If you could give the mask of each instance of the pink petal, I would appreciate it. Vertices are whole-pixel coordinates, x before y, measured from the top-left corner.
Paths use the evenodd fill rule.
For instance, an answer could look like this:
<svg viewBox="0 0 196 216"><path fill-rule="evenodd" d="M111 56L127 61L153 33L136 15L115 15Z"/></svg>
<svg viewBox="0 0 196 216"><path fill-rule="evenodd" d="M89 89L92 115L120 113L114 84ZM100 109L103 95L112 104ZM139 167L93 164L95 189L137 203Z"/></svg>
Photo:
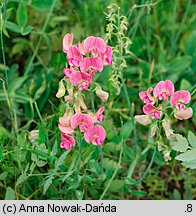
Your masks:
<svg viewBox="0 0 196 216"><path fill-rule="evenodd" d="M96 57L95 58L93 57L87 57L83 59L80 63L80 69L82 72L86 72L92 69L100 72L103 70L103 64L100 58Z"/></svg>
<svg viewBox="0 0 196 216"><path fill-rule="evenodd" d="M61 133L61 137L62 141L60 144L61 149L62 148L65 148L67 150L71 150L69 149L73 146L75 146L75 139L69 135L64 133Z"/></svg>
<svg viewBox="0 0 196 216"><path fill-rule="evenodd" d="M179 90L181 91L176 91L171 97L170 102L171 106L173 106L180 102L181 102L185 104L189 103L191 99L191 96L189 91L183 90Z"/></svg>
<svg viewBox="0 0 196 216"><path fill-rule="evenodd" d="M79 50L77 46L75 45L73 46L71 46L68 51L67 54L67 58L70 66L79 66L80 62L82 59L82 55Z"/></svg>
<svg viewBox="0 0 196 216"><path fill-rule="evenodd" d="M139 96L142 101L147 104L150 103L154 103L154 99L151 95L151 93L153 89L151 86L150 89L149 87L147 91L145 91L139 92Z"/></svg>
<svg viewBox="0 0 196 216"><path fill-rule="evenodd" d="M99 125L95 125L97 126L94 126L88 129L84 134L84 138L87 143L93 142L92 143L95 145L102 145L106 137L106 133L103 127Z"/></svg>
<svg viewBox="0 0 196 216"><path fill-rule="evenodd" d="M159 99L160 100L165 99L163 100L168 100L168 96L173 94L174 92L174 87L173 83L169 80L165 80L167 81L160 81L155 87L153 93L154 97Z"/></svg>
<svg viewBox="0 0 196 216"><path fill-rule="evenodd" d="M112 47L108 46L107 45L106 50L103 54L101 52L100 56L102 57L103 64L106 65L111 65L112 63Z"/></svg>
<svg viewBox="0 0 196 216"><path fill-rule="evenodd" d="M161 116L161 112L162 114L161 110L155 107L151 104L146 104L143 108L143 112L147 115L151 115L152 118L160 118Z"/></svg>
<svg viewBox="0 0 196 216"><path fill-rule="evenodd" d="M63 52L67 53L68 49L69 51L70 46L72 46L74 36L72 32L71 34L66 34L63 39L63 43L62 46Z"/></svg>
<svg viewBox="0 0 196 216"><path fill-rule="evenodd" d="M192 108L189 107L189 108L179 110L175 109L174 115L177 119L181 120L185 120L191 118L193 114L193 112Z"/></svg>
<svg viewBox="0 0 196 216"><path fill-rule="evenodd" d="M102 38L91 36L88 37L84 40L83 45L85 53L87 53L91 52L96 55L97 51L99 53L104 53L106 49L106 44Z"/></svg>

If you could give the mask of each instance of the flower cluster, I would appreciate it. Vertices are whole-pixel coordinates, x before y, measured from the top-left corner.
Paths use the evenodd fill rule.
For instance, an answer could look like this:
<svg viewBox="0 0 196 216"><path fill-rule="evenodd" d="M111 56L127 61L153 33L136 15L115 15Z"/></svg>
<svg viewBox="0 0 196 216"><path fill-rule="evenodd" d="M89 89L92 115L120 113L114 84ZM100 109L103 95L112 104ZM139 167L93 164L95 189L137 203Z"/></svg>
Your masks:
<svg viewBox="0 0 196 216"><path fill-rule="evenodd" d="M173 112L176 119L183 120L191 118L193 113L192 108L187 108L185 104L189 103L191 99L191 96L189 92L185 90L175 91L173 83L169 80L165 80L167 81L161 81L156 85L154 89L151 86L147 91L143 91L139 93L140 100L141 99L145 104L143 107L143 111L145 115L137 115L135 116L135 120L144 125L146 125L150 123L152 118L153 119L160 119L163 114L166 114L166 110L169 108L173 108ZM168 101L170 101L170 106L168 106Z"/></svg>
<svg viewBox="0 0 196 216"><path fill-rule="evenodd" d="M103 127L97 124L102 122L103 117L104 107L99 108L96 113L92 113L92 111L88 110L83 97L82 90L87 91L92 81L93 76L98 72L102 71L104 66L112 64L112 48L106 44L102 38L91 36L87 37L83 42L72 46L73 40L73 34L66 34L64 37L62 46L63 50L67 55L66 58L67 58L69 67L64 69L64 77L59 83L59 89L56 96L59 98L64 96L67 89L68 94L64 97L66 104L66 111L63 116L59 118L58 126L61 133L61 140L60 147L70 151L71 147L76 145L76 142L74 138L74 134L78 133L82 133L86 142L91 144L91 142L95 145L102 145L106 137L106 133ZM96 87L94 90L99 98L104 102L107 101L109 94L101 89L100 85L96 83ZM67 87L65 90L64 81Z"/></svg>
<svg viewBox="0 0 196 216"><path fill-rule="evenodd" d="M112 48L109 46L107 46L103 39L98 37L90 36L85 39L82 43L78 43L77 45L72 45L73 41L73 34L67 34L64 36L63 43L63 50L67 55L68 65L69 63L70 68L64 68L64 73L72 84L73 86L77 86L79 91L80 90L88 90L88 86L92 83L92 79L96 72L100 72L103 70L103 66L112 64Z"/></svg>

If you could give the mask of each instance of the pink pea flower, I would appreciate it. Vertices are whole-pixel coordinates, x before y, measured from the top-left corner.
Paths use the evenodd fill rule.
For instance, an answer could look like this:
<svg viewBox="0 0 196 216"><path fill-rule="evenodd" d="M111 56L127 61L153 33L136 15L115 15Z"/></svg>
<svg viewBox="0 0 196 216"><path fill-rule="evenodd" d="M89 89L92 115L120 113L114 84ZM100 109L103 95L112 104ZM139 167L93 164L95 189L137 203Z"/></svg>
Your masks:
<svg viewBox="0 0 196 216"><path fill-rule="evenodd" d="M81 90L88 90L88 86L91 82L92 84L92 79L91 75L90 75L87 73L76 71L78 72L75 72L71 73L70 78L70 82L73 84L71 85L78 86L78 89Z"/></svg>
<svg viewBox="0 0 196 216"><path fill-rule="evenodd" d="M93 70L101 72L103 69L103 64L100 58L98 57L87 57L83 59L80 63L80 69L82 72L86 72L90 70Z"/></svg>
<svg viewBox="0 0 196 216"><path fill-rule="evenodd" d="M162 113L160 109L155 107L151 104L147 104L143 107L143 111L146 115L150 115L152 118L156 118L159 119L160 118Z"/></svg>
<svg viewBox="0 0 196 216"><path fill-rule="evenodd" d="M69 135L64 133L61 133L61 137L62 141L61 140L60 146L61 148L65 148L66 150L70 150L72 146L75 146L76 142L75 144L75 139Z"/></svg>
<svg viewBox="0 0 196 216"><path fill-rule="evenodd" d="M172 107L180 103L182 103L186 104L190 102L191 98L190 92L185 90L179 90L181 91L177 91L171 96L170 103Z"/></svg>
<svg viewBox="0 0 196 216"><path fill-rule="evenodd" d="M62 48L64 53L67 53L68 49L69 51L70 46L72 46L74 36L72 32L71 34L65 34L64 39L63 37L63 41Z"/></svg>
<svg viewBox="0 0 196 216"><path fill-rule="evenodd" d="M147 104L149 103L154 104L155 103L155 99L151 96L151 93L153 89L151 86L147 91L143 91L139 93L139 96L142 101Z"/></svg>
<svg viewBox="0 0 196 216"><path fill-rule="evenodd" d="M67 52L67 59L70 66L76 66L78 67L80 63L80 62L82 59L82 55L79 50L77 46L75 45L73 46L71 46Z"/></svg>
<svg viewBox="0 0 196 216"><path fill-rule="evenodd" d="M189 92L185 90L179 90L181 91L177 91L171 96L170 103L172 107L175 106L174 115L177 119L184 120L191 118L193 114L193 112L192 108L188 108L183 104L188 104L190 102L191 98L190 92Z"/></svg>
<svg viewBox="0 0 196 216"><path fill-rule="evenodd" d="M151 121L151 116L149 115L137 115L134 117L135 121L136 121L142 124L142 125L146 125L150 123Z"/></svg>
<svg viewBox="0 0 196 216"><path fill-rule="evenodd" d="M94 122L92 118L87 114L77 113L78 114L74 114L71 119L70 123L72 128L74 128L74 129L78 127L79 126L81 132L87 131L86 130L94 125Z"/></svg>
<svg viewBox="0 0 196 216"><path fill-rule="evenodd" d="M101 57L103 62L103 65L111 65L112 63L112 47L110 46L106 46L106 51L105 52L100 54Z"/></svg>
<svg viewBox="0 0 196 216"><path fill-rule="evenodd" d="M154 97L159 99L160 100L165 99L163 100L168 100L168 96L172 95L174 92L174 87L173 83L169 80L165 80L167 81L160 81L155 87L153 93Z"/></svg>
<svg viewBox="0 0 196 216"><path fill-rule="evenodd" d="M97 126L94 126L88 129L84 134L84 138L87 143L93 142L92 143L95 145L102 145L106 137L106 133L103 127L99 125L95 125Z"/></svg>
<svg viewBox="0 0 196 216"><path fill-rule="evenodd" d="M93 52L91 53L95 56L100 53L104 53L106 50L106 44L102 38L91 36L88 37L84 40L83 45L85 53Z"/></svg>
<svg viewBox="0 0 196 216"><path fill-rule="evenodd" d="M64 116L59 118L59 122L58 126L60 131L63 133L67 134L71 134L75 131L74 130L71 126L70 124L70 120L73 114L73 111L72 110L68 110L64 115Z"/></svg>
<svg viewBox="0 0 196 216"><path fill-rule="evenodd" d="M89 114L95 123L96 122L102 122L104 116L103 113L105 109L106 108L103 107L99 108L99 110L94 114L91 112L89 112Z"/></svg>

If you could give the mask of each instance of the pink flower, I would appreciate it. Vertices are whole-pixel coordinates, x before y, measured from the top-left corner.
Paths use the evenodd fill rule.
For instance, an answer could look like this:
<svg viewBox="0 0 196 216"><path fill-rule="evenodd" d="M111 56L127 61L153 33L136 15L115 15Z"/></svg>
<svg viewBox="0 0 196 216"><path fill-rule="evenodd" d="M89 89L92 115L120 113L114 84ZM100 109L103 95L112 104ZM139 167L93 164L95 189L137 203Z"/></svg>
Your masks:
<svg viewBox="0 0 196 216"><path fill-rule="evenodd" d="M63 52L67 53L68 49L69 51L70 46L72 46L74 35L73 37L73 33L69 34L65 34L64 39L63 37L63 42L62 46Z"/></svg>
<svg viewBox="0 0 196 216"><path fill-rule="evenodd" d="M179 104L183 103L186 104L190 102L191 98L190 92L185 90L179 90L181 91L177 91L171 96L170 103L172 107ZM181 108L180 105L179 108Z"/></svg>
<svg viewBox="0 0 196 216"><path fill-rule="evenodd" d="M150 103L154 104L155 100L154 99L151 95L151 93L153 89L151 86L150 89L149 87L147 91L145 91L139 92L139 96L142 101L147 104Z"/></svg>
<svg viewBox="0 0 196 216"><path fill-rule="evenodd" d="M78 89L81 90L88 90L88 86L91 82L92 84L92 77L87 73L76 71L78 72L72 72L70 76L70 82L73 84L71 85L78 86Z"/></svg>
<svg viewBox="0 0 196 216"><path fill-rule="evenodd" d="M134 117L135 121L136 121L142 124L142 125L146 125L150 123L151 121L151 116L149 115L137 115Z"/></svg>
<svg viewBox="0 0 196 216"><path fill-rule="evenodd" d="M106 133L103 127L99 125L95 125L97 126L94 126L88 129L84 134L84 138L87 143L93 142L92 143L95 145L102 145L106 137Z"/></svg>
<svg viewBox="0 0 196 216"><path fill-rule="evenodd" d="M86 130L94 125L94 122L92 118L87 114L77 113L78 114L74 114L71 119L70 123L72 128L74 128L74 129L78 127L78 126L80 127L80 131L82 132L86 131Z"/></svg>
<svg viewBox="0 0 196 216"><path fill-rule="evenodd" d="M61 137L62 141L60 144L61 149L62 148L65 148L66 150L70 150L72 146L75 146L75 139L69 135L64 133L61 133Z"/></svg>
<svg viewBox="0 0 196 216"><path fill-rule="evenodd" d="M168 96L172 95L174 92L174 87L173 83L169 80L165 80L167 81L160 81L155 87L153 93L154 97L159 99L160 100L165 99L163 100L168 100Z"/></svg>
<svg viewBox="0 0 196 216"><path fill-rule="evenodd" d="M155 118L159 119L160 118L162 113L160 109L155 107L154 106L150 104L146 104L143 108L143 112L147 115L149 115L153 118Z"/></svg>
<svg viewBox="0 0 196 216"><path fill-rule="evenodd" d="M70 125L70 120L73 114L72 110L68 110L64 115L64 116L59 118L59 123L58 125L59 129L62 133L71 134L75 131L74 130Z"/></svg>
<svg viewBox="0 0 196 216"><path fill-rule="evenodd" d="M102 57L103 65L111 65L112 63L112 47L110 46L106 46L106 51L104 53L100 53L101 59Z"/></svg>
<svg viewBox="0 0 196 216"><path fill-rule="evenodd" d="M80 69L82 72L86 72L90 70L93 70L101 72L103 69L103 65L101 59L97 57L87 57L83 59L80 63Z"/></svg>
<svg viewBox="0 0 196 216"><path fill-rule="evenodd" d="M79 50L77 46L75 45L73 46L71 46L67 52L67 59L70 66L79 66L80 62L82 59L82 55Z"/></svg>
<svg viewBox="0 0 196 216"><path fill-rule="evenodd" d="M90 114L88 115L90 115L94 122L102 122L104 116L103 113L105 109L106 108L103 107L99 108L99 109L94 115L91 111Z"/></svg>
<svg viewBox="0 0 196 216"><path fill-rule="evenodd" d="M184 110L184 108L180 110L176 109L175 108L174 114L175 118L179 119L180 120L185 120L191 118L193 114L193 112L192 108L188 107L190 108L185 108Z"/></svg>
<svg viewBox="0 0 196 216"><path fill-rule="evenodd" d="M64 68L63 71L64 69L64 74L69 77L70 77L71 73L72 75L72 70L69 68Z"/></svg>
<svg viewBox="0 0 196 216"><path fill-rule="evenodd" d="M193 112L192 108L187 108L185 104L189 103L191 99L191 97L190 92L189 92L185 90L179 90L181 91L177 91L171 96L170 103L172 107L175 106L174 115L177 119L184 120L191 118L193 114Z"/></svg>
<svg viewBox="0 0 196 216"><path fill-rule="evenodd" d="M93 52L91 53L94 55L96 55L100 53L104 53L106 50L106 44L102 38L91 36L88 37L84 40L83 45L85 53Z"/></svg>

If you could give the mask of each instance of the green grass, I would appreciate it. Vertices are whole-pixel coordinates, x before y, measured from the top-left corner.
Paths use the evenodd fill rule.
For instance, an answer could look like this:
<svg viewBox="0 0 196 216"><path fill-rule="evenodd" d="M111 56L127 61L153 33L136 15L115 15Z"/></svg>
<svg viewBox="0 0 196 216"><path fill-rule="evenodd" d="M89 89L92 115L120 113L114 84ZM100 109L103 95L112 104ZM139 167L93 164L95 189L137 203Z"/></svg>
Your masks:
<svg viewBox="0 0 196 216"><path fill-rule="evenodd" d="M60 148L60 133L58 129L58 118L64 114L65 108L65 102L55 97L58 87L58 83L63 77L63 69L67 64L65 55L62 51L62 39L65 33L73 32L75 41L81 41L89 35L99 36L104 38L108 21L104 13L108 13L107 6L114 1L89 0L83 1L78 0L72 1L55 0L37 4L24 0L26 10L28 15L26 24L24 28L20 26L16 16L20 0L5 1L1 11L0 27L1 25L0 84L0 199L196 199L195 171L184 167L175 159L176 152L172 152L172 160L166 164L161 153L157 151L155 142L149 135L149 127L137 124L133 119L134 114L141 114L142 104L138 96L138 92L156 84L159 80L171 79L177 89L188 89L192 94L191 106L194 114L191 120L171 122L174 131L187 137L190 130L194 132L196 127L196 97L194 93L196 85L196 48L195 44L196 36L196 7L191 0L185 1L143 1L131 1L125 0L117 1L120 8L119 13L127 17L128 21L128 27L126 35L132 42L129 48L130 53L121 52L121 57L126 60L127 67L123 67L121 71L122 84L121 93L117 95L110 79L114 71L111 65L95 78L110 95L109 101L104 104L106 110L103 124L107 133L107 138L101 150L95 146L89 145L81 138L82 149L78 149L79 143L71 151L67 152ZM86 96L89 109L96 109L100 106L100 102L93 92L92 97ZM118 45L118 38L113 35L108 43L112 46ZM24 29L29 26L30 31L25 35Z"/></svg>

